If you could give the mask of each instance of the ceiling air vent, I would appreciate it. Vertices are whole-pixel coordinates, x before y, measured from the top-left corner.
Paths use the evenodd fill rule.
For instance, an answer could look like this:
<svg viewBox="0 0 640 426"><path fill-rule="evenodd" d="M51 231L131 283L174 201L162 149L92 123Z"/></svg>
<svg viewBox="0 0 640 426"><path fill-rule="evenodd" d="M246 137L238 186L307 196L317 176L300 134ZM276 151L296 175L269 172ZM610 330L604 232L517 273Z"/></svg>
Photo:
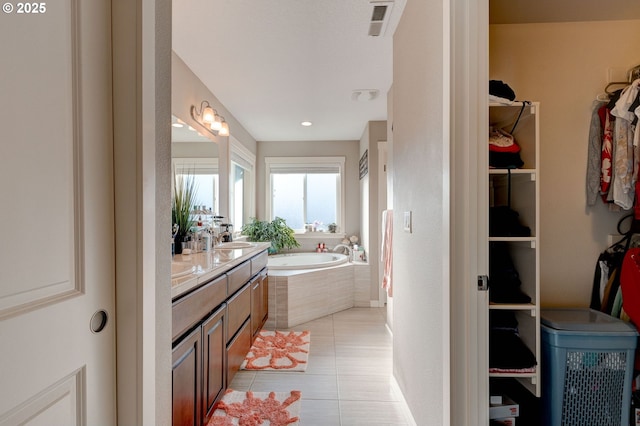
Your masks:
<svg viewBox="0 0 640 426"><path fill-rule="evenodd" d="M385 32L389 19L393 2L387 0L383 1L375 0L371 0L370 3L373 7L372 15L368 35L371 36L383 36Z"/></svg>

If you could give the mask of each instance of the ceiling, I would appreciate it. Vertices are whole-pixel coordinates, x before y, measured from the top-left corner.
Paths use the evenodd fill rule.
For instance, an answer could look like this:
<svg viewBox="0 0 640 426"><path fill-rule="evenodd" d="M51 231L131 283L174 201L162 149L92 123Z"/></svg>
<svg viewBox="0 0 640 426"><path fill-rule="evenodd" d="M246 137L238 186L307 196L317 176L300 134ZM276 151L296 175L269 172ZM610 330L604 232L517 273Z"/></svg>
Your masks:
<svg viewBox="0 0 640 426"><path fill-rule="evenodd" d="M385 1L391 6L386 32L377 38L368 35L374 5L368 0L173 0L173 49L178 55L254 138L259 141L330 140L360 140L367 121L387 118L386 95L392 83L392 34L403 9L405 0ZM369 91L353 101L353 90L374 89L378 91L370 101ZM312 121L311 127L300 126L302 121Z"/></svg>
<svg viewBox="0 0 640 426"><path fill-rule="evenodd" d="M254 138L260 141L359 140L368 121L387 119L386 94L392 83L392 36L407 0L276 0L173 0L173 49L190 68ZM640 19L640 1L634 0L593 0L490 0L490 22L494 24L507 23L552 22L629 19ZM386 31L376 38L368 34L374 4L391 4ZM354 90L378 90L371 97L367 91L360 97L354 97ZM309 120L314 125L304 128L300 123Z"/></svg>

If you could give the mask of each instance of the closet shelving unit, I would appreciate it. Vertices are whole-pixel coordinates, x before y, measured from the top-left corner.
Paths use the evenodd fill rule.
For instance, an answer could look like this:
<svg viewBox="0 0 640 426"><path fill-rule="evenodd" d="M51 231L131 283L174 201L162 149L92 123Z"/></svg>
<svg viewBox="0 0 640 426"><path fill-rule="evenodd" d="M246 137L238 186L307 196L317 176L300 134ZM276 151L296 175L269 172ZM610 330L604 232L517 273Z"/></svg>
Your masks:
<svg viewBox="0 0 640 426"><path fill-rule="evenodd" d="M507 169L490 168L488 172L490 195L489 206L498 206L507 205L509 172L511 180L510 207L519 214L520 223L531 228L531 237L509 237L489 236L488 242L499 241L508 243L510 254L521 281L521 290L531 298L531 303L489 303L489 310L507 310L515 312L520 338L536 357L537 365L534 373L489 373L490 378L500 377L515 378L534 395L539 397L541 393L540 309L539 212L540 205L539 190L539 102L532 102L524 105L521 101L509 105L494 103L489 103L489 117L490 125L510 132L522 109L522 113L513 132L513 136L521 148L520 155L524 163L523 168L507 170Z"/></svg>

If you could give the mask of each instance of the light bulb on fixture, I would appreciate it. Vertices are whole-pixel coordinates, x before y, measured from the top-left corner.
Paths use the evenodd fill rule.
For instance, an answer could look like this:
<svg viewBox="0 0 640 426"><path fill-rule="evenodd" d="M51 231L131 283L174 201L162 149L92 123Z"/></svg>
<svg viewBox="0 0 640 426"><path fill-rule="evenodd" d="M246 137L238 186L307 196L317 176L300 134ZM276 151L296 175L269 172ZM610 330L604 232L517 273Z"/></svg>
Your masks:
<svg viewBox="0 0 640 426"><path fill-rule="evenodd" d="M219 132L219 135L222 136L229 136L229 127L226 121L223 120L221 124L221 128Z"/></svg>
<svg viewBox="0 0 640 426"><path fill-rule="evenodd" d="M214 120L215 114L213 109L209 106L208 106L204 108L202 115L202 121L205 123L212 123Z"/></svg>
<svg viewBox="0 0 640 426"><path fill-rule="evenodd" d="M211 130L216 131L220 131L222 127L222 120L220 116L216 114L215 115L210 126Z"/></svg>

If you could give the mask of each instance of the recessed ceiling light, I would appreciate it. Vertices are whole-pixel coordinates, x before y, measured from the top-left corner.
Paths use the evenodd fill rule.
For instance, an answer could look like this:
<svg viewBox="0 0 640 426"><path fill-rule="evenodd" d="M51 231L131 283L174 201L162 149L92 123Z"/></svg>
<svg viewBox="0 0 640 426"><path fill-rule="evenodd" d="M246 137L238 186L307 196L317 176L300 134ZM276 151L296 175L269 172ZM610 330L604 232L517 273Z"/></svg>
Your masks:
<svg viewBox="0 0 640 426"><path fill-rule="evenodd" d="M184 127L183 124L176 122L177 123L173 123L172 126L177 128L181 128Z"/></svg>
<svg viewBox="0 0 640 426"><path fill-rule="evenodd" d="M309 121L302 121L301 124L303 126L308 127L312 125L313 123Z"/></svg>

